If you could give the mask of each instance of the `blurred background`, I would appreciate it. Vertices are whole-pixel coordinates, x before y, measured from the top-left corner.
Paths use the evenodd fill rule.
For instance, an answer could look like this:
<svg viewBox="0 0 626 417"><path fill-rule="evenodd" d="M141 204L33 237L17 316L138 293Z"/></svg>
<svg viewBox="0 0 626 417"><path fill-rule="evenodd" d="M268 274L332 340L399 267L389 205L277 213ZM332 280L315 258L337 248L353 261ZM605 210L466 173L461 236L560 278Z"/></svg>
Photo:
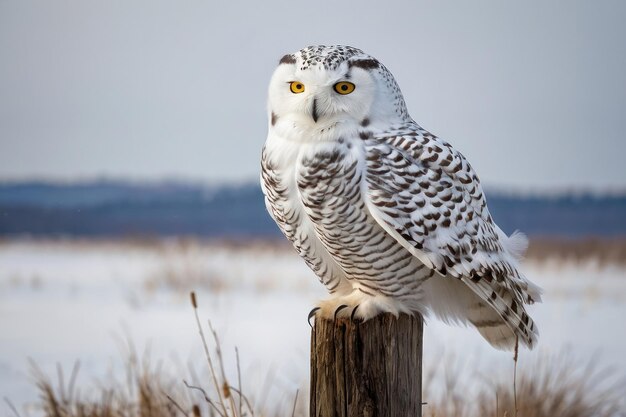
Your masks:
<svg viewBox="0 0 626 417"><path fill-rule="evenodd" d="M260 154L267 130L266 91L270 76L281 56L312 44L349 44L377 57L396 76L413 118L423 127L450 142L469 159L481 178L494 219L508 234L519 229L531 238L524 268L526 275L545 289L544 303L530 308L541 333L539 348L521 353L521 367L549 357L568 357L572 369L592 363L595 371L612 370L598 385L624 408L626 365L626 150L623 127L626 105L626 7L623 2L425 2L421 1L301 2L270 0L265 2L63 1L0 1L0 389L7 416L13 408L26 415L41 413L42 402L33 369L57 378L59 369L69 370L80 361L78 385L86 397L124 380L130 350L142 358L152 357L177 386L185 375L206 372L188 293L198 291L200 313L211 320L224 344L226 374L235 372L234 345L240 349L242 370L252 397L267 399L257 407L271 414L290 407L297 389L307 392L309 328L305 317L315 301L326 296L323 287L289 247L266 212L258 182ZM511 355L491 349L473 329L454 328L430 319L426 327L424 362L440 364L433 370L430 395L435 396L449 372L470 386L474 375L492 382L512 373ZM299 408L306 409L306 396L301 394ZM443 349L448 360L435 360Z"/></svg>

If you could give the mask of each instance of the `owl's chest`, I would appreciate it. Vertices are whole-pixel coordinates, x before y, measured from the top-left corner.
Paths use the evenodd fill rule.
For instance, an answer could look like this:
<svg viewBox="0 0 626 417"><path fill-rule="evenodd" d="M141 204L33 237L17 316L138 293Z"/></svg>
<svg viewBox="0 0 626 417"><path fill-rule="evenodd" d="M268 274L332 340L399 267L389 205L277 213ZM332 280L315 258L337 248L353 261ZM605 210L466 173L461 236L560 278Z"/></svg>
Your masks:
<svg viewBox="0 0 626 417"><path fill-rule="evenodd" d="M277 138L269 139L264 150L262 165L262 181L268 207L279 225L287 235L295 227L305 225L323 232L340 233L345 229L345 224L352 219L355 210L361 206L362 160L358 142L349 140L326 143L316 143L296 144Z"/></svg>

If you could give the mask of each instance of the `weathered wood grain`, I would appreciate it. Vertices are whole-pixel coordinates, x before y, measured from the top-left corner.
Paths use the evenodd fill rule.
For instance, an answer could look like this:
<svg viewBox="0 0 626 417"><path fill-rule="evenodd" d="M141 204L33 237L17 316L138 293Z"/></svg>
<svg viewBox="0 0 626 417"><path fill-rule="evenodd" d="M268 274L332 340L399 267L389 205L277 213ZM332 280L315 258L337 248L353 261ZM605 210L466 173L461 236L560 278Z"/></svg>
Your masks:
<svg viewBox="0 0 626 417"><path fill-rule="evenodd" d="M423 320L421 316L400 315L397 320L391 313L376 317L364 323L344 319L330 320L316 318L311 337L311 360L310 417L380 417L421 416L421 388Z"/></svg>

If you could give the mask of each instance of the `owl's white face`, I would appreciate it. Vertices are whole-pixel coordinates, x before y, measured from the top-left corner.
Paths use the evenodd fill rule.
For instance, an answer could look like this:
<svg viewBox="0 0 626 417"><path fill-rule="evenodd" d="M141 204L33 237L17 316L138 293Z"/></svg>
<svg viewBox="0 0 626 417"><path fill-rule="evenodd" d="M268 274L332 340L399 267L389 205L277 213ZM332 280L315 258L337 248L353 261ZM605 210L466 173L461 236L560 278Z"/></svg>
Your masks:
<svg viewBox="0 0 626 417"><path fill-rule="evenodd" d="M335 47L316 47L318 54L307 55L308 48L284 57L274 73L270 82L268 108L270 123L270 130L286 138L302 140L335 140L344 135L356 131L360 126L381 124L383 121L387 127L390 121L399 119L397 98L399 90L390 74L391 80L382 80L381 65L374 59L357 50L359 54L338 58L331 54Z"/></svg>

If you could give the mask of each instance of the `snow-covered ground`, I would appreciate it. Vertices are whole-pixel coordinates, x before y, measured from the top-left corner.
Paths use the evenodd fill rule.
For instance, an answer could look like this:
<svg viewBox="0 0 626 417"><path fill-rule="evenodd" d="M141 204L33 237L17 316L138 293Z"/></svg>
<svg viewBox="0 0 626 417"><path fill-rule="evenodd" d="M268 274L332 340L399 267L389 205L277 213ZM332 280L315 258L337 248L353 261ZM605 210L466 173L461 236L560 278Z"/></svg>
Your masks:
<svg viewBox="0 0 626 417"><path fill-rule="evenodd" d="M181 367L181 379L188 363L202 373L206 367L189 298L189 290L197 291L201 318L211 320L223 343L226 365L233 371L235 346L239 347L245 383L252 392L270 373L274 392L293 394L300 387L306 387L308 376L309 327L306 321L307 314L316 300L325 296L323 287L295 254L283 246L260 242L246 246L211 244L175 240L166 242L6 241L0 244L0 395L19 405L34 401L37 395L29 371L28 358L32 358L44 371L53 376L58 363L68 372L77 359L81 362L80 382L87 383L120 372L124 357L119 346L130 339L140 352L149 345L152 357ZM546 354L567 354L584 364L593 359L599 367L609 367L619 378L626 375L626 269L612 264L541 262L528 262L524 265L526 275L545 289L544 303L530 307L531 314L540 327L540 342L537 350L521 352L520 367ZM455 362L451 366L494 379L512 372L512 354L494 350L472 329L451 327L429 318L425 333L424 362Z"/></svg>

